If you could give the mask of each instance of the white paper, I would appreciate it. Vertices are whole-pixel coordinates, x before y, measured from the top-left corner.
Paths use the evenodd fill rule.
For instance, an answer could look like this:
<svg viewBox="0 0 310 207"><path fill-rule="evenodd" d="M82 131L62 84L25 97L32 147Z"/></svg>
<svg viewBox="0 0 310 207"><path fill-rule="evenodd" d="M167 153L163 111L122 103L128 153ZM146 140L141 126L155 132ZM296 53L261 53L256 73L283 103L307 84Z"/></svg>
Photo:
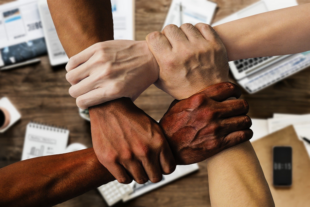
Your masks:
<svg viewBox="0 0 310 207"><path fill-rule="evenodd" d="M37 5L37 0L25 0L21 1L17 1L10 3L4 4L0 6L0 48L2 48L13 45L44 37L42 26Z"/></svg>
<svg viewBox="0 0 310 207"><path fill-rule="evenodd" d="M60 65L68 62L69 59L58 37L56 29L54 24L48 7L47 0L39 0L38 3L41 20L42 20L44 33L47 46L48 53L50 62L52 66Z"/></svg>
<svg viewBox="0 0 310 207"><path fill-rule="evenodd" d="M249 141L253 142L269 134L268 131L268 121L265 119L252 119L252 124L251 128L254 134L253 135L252 139Z"/></svg>
<svg viewBox="0 0 310 207"><path fill-rule="evenodd" d="M310 114L296 115L298 114L286 114L278 113L274 113L273 116L274 119L283 118L298 118L302 116L306 116Z"/></svg>
<svg viewBox="0 0 310 207"><path fill-rule="evenodd" d="M136 1L132 0L113 0L111 1L112 5L112 9L114 28L114 39L117 40L123 39L130 40L134 40L135 21L134 20L135 10L134 6L135 6L134 2Z"/></svg>
<svg viewBox="0 0 310 207"><path fill-rule="evenodd" d="M164 27L170 24L172 24L176 25L180 27L182 24L186 23L190 23L194 25L198 23L203 23L210 24L213 18L215 10L217 5L215 3L204 0L190 0L192 1L184 0L173 0L170 7L169 11L164 24Z"/></svg>
<svg viewBox="0 0 310 207"><path fill-rule="evenodd" d="M294 6L298 5L297 1L295 0L263 0L266 4L269 10L269 11L281 9Z"/></svg>
<svg viewBox="0 0 310 207"><path fill-rule="evenodd" d="M51 155L60 154L64 153L66 149L67 144L69 135L69 131L65 129L58 128L40 124L34 123L29 123L27 126L24 144L22 156L22 160L30 159L32 158Z"/></svg>
<svg viewBox="0 0 310 207"><path fill-rule="evenodd" d="M262 0L251 5L228 16L213 24L212 26L216 26L222 24L233 21L243 18L259 14L269 11L267 6Z"/></svg>

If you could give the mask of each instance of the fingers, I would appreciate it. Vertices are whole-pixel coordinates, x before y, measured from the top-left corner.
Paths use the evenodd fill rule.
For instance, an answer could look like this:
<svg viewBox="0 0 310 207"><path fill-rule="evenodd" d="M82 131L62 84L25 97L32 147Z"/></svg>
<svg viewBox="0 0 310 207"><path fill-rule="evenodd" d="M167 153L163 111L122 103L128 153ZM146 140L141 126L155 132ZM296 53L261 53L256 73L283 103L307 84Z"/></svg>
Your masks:
<svg viewBox="0 0 310 207"><path fill-rule="evenodd" d="M132 178L129 176L124 167L116 163L110 164L104 163L104 165L115 178L119 183L128 184L132 182Z"/></svg>
<svg viewBox="0 0 310 207"><path fill-rule="evenodd" d="M119 98L121 97L117 96L117 93L108 95L105 95L103 91L100 89L95 89L85 94L78 97L77 96L76 102L77 106L82 109L86 109L90 107L105 103L106 102Z"/></svg>
<svg viewBox="0 0 310 207"><path fill-rule="evenodd" d="M161 168L159 164L159 158L157 157L156 156L154 161L154 159L142 160L142 163L146 173L147 173L149 179L152 183L156 183L161 181L162 179L162 175Z"/></svg>
<svg viewBox="0 0 310 207"><path fill-rule="evenodd" d="M172 46L172 48L177 48L178 45L180 45L180 42L188 42L188 40L186 36L182 30L178 27L175 25L169 25L165 27L162 32L167 38L171 44Z"/></svg>
<svg viewBox="0 0 310 207"><path fill-rule="evenodd" d="M74 85L78 83L82 80L88 77L90 72L89 70L88 70L90 66L88 61L83 64L79 66L73 70L73 69L69 71L66 75L66 80L72 85Z"/></svg>
<svg viewBox="0 0 310 207"><path fill-rule="evenodd" d="M238 98L241 96L241 90L234 84L227 82L223 82L225 83L221 83L210 86L200 93L204 93L205 94L210 98L216 101L221 102L228 99L229 98L233 97Z"/></svg>
<svg viewBox="0 0 310 207"><path fill-rule="evenodd" d="M248 130L237 131L230 134L225 137L225 145L224 143L225 149L238 145L236 144L239 144L245 142L251 139L253 135L253 131L250 129L246 129Z"/></svg>
<svg viewBox="0 0 310 207"><path fill-rule="evenodd" d="M200 43L205 40L201 33L200 32L196 27L191 24L182 24L180 28L184 33L189 41L193 43Z"/></svg>
<svg viewBox="0 0 310 207"><path fill-rule="evenodd" d="M100 47L100 43L98 43L93 45L81 52L74 56L70 58L68 64L67 62L66 68L67 72L68 72L87 61L87 60L91 58L92 55L96 52L96 48Z"/></svg>
<svg viewBox="0 0 310 207"><path fill-rule="evenodd" d="M141 163L137 161L133 161L131 162L127 162L123 164L125 167L130 173L136 182L140 184L143 184L149 180L145 171Z"/></svg>
<svg viewBox="0 0 310 207"><path fill-rule="evenodd" d="M171 52L172 48L171 44L170 43L166 37L162 33L158 32L153 32L148 35L147 34L146 40L150 49L154 55L158 62L158 55L162 54L163 53L167 53Z"/></svg>
<svg viewBox="0 0 310 207"><path fill-rule="evenodd" d="M93 90L96 83L93 81L91 77L87 77L89 78L84 79L77 84L70 87L69 92L69 93L72 97L76 98L88 92Z"/></svg>
<svg viewBox="0 0 310 207"><path fill-rule="evenodd" d="M249 104L244 100L228 100L221 103L221 108L219 111L219 118L226 118L243 115L247 114L249 110Z"/></svg>
<svg viewBox="0 0 310 207"><path fill-rule="evenodd" d="M252 124L251 119L247 116L238 116L240 117L236 117L225 119L219 122L221 134L226 135L227 135L234 132L239 131L246 130L250 128Z"/></svg>
<svg viewBox="0 0 310 207"><path fill-rule="evenodd" d="M218 36L214 29L209 25L207 24L201 23L196 24L195 26L199 31L205 39L211 42L216 42L218 40Z"/></svg>
<svg viewBox="0 0 310 207"><path fill-rule="evenodd" d="M168 142L163 148L163 149L160 154L160 158L159 156L161 167L163 174L170 174L175 171L176 165L173 154L172 153L168 144Z"/></svg>

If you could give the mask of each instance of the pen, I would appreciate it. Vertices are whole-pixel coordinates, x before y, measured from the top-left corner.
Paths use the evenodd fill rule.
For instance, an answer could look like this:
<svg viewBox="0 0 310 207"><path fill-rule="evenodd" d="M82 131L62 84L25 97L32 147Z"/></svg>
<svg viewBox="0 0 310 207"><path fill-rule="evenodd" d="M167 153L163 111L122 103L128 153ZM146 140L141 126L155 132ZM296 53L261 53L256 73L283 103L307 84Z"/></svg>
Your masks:
<svg viewBox="0 0 310 207"><path fill-rule="evenodd" d="M304 137L302 137L303 140L309 144L310 144L310 140L308 138Z"/></svg>
<svg viewBox="0 0 310 207"><path fill-rule="evenodd" d="M179 6L180 14L180 27L183 23L183 10L182 3L180 3L180 8Z"/></svg>

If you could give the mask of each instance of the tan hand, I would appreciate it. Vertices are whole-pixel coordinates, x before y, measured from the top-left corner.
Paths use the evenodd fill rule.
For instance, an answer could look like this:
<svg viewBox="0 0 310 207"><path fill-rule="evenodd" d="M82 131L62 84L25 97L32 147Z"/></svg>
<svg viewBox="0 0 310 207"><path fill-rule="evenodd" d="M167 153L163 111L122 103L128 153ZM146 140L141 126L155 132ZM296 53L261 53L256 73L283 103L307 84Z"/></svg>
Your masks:
<svg viewBox="0 0 310 207"><path fill-rule="evenodd" d="M188 24L184 24L179 28L174 25L169 25L165 27L162 33L158 32L154 32L149 34L146 39L149 47L156 59L160 67L159 80L154 84L159 88L171 95L178 100L187 98L208 86L218 83L228 81L228 74L229 68L225 47L210 25L200 23L195 26Z"/></svg>

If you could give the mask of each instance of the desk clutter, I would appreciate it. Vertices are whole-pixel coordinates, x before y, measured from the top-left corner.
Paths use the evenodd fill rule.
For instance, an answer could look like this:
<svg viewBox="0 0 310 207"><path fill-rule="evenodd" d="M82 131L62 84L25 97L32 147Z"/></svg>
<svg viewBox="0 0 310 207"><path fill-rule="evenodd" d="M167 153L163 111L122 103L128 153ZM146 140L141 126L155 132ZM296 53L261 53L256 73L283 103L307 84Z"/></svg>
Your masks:
<svg viewBox="0 0 310 207"><path fill-rule="evenodd" d="M254 137L250 140L253 142L271 133L275 132L291 125L292 125L297 134L300 141L304 144L306 150L310 158L310 143L309 145L310 139L310 114L301 115L287 114L275 114L274 113L273 118L265 119L252 119L252 129L254 133Z"/></svg>
<svg viewBox="0 0 310 207"><path fill-rule="evenodd" d="M73 143L68 146L69 130L62 128L38 123L30 122L27 126L26 131L25 138L22 155L22 160L25 160L38 157L52 155L67 153L76 151L86 149L87 147L79 143ZM118 183L118 181L113 181L107 184L98 187L98 190L109 206L111 206L121 201L125 202L142 195L153 190L169 183L175 180L198 170L199 168L198 164L191 164L193 165L181 166L177 166L176 170L172 174L168 175L163 175L163 180L158 183L154 183L148 182L144 184L139 184L134 181L130 184L127 185Z"/></svg>
<svg viewBox="0 0 310 207"><path fill-rule="evenodd" d="M52 66L67 64L68 58L60 42L47 5L47 0L20 0L5 4L0 6L0 11L3 15L3 20L1 14L0 19L0 70L7 70L26 65L41 62L37 57L38 57L48 53L49 59ZM112 0L112 9L114 21L114 31L115 39L125 39L134 40L134 15L135 7L134 0Z"/></svg>
<svg viewBox="0 0 310 207"><path fill-rule="evenodd" d="M21 118L21 115L15 107L10 101L8 98L4 97L0 99L0 133L4 133L6 131ZM2 117L2 122L1 119L1 115Z"/></svg>
<svg viewBox="0 0 310 207"><path fill-rule="evenodd" d="M289 126L277 131L272 133L260 139L257 139L252 143L261 165L266 179L268 183L276 206L282 207L305 206L309 206L310 201L310 197L305 194L310 188L310 180L308 179L310 170L310 160L305 146L300 139L295 130L293 126ZM276 167L273 162L273 157L272 153L274 146L288 146L292 148L292 182L291 186L285 187L278 187L274 185L274 173Z"/></svg>

